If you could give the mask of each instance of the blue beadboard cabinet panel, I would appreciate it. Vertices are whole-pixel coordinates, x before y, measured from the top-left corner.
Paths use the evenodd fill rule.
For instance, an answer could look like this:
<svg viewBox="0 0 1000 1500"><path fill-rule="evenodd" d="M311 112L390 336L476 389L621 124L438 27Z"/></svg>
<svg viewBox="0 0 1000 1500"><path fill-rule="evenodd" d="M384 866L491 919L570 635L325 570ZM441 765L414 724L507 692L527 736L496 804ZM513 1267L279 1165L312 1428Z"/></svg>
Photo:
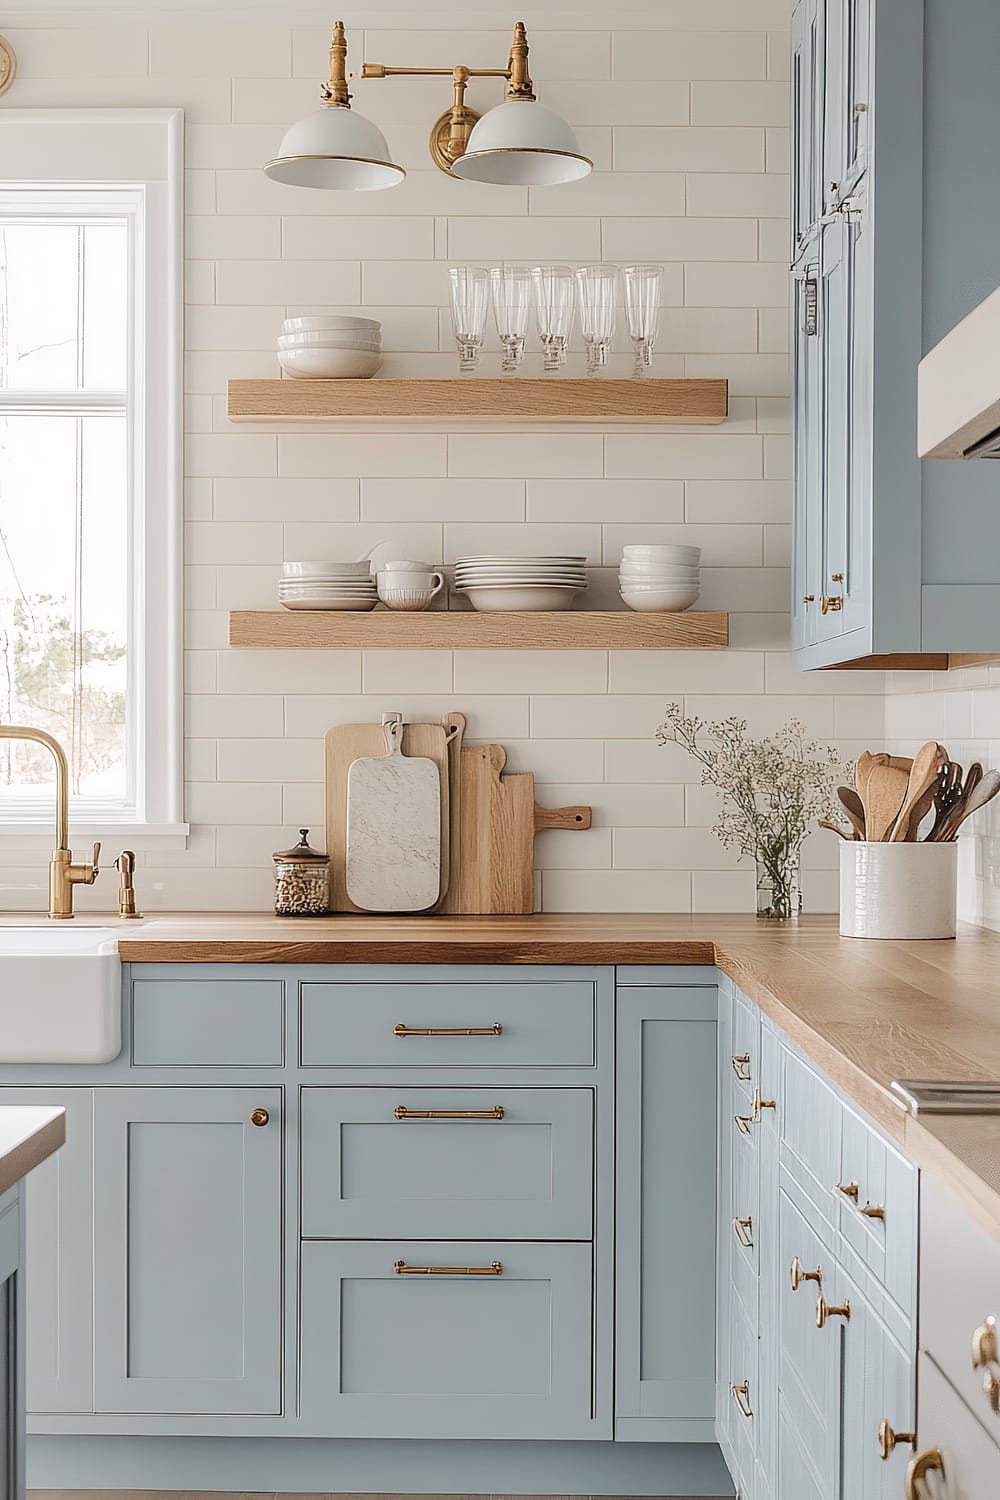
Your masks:
<svg viewBox="0 0 1000 1500"><path fill-rule="evenodd" d="M903 1495L907 1463L913 1452L910 1444L902 1440L886 1460L882 1459L879 1440L880 1423L887 1420L897 1434L916 1432L913 1353L903 1349L866 1298L863 1289L841 1271L831 1279L831 1294L839 1303L850 1302L851 1320L836 1335L843 1340L842 1493L854 1500L897 1500Z"/></svg>
<svg viewBox="0 0 1000 1500"><path fill-rule="evenodd" d="M594 1186L594 1093L588 1089L429 1088L400 1085L390 1088L306 1088L302 1090L302 1231L305 1238L470 1238L590 1240L592 1234ZM421 1112L451 1115L473 1114L486 1118L419 1118Z"/></svg>
<svg viewBox="0 0 1000 1500"><path fill-rule="evenodd" d="M24 1324L23 1251L23 1184L19 1185L0 1197L0 1500L25 1500L25 1474L24 1343L22 1333Z"/></svg>
<svg viewBox="0 0 1000 1500"><path fill-rule="evenodd" d="M794 1289L790 1278L786 1278L778 1308L779 1465L778 1494L783 1498L797 1493L784 1487L782 1446L784 1430L790 1427L797 1437L803 1463L813 1471L813 1485L824 1500L839 1500L842 1329L839 1319L822 1331L817 1328L816 1305L821 1290L832 1304L836 1286L823 1245L788 1196L781 1191L778 1208L778 1252L781 1265L790 1268L795 1260L804 1274L820 1273L823 1282L803 1281Z"/></svg>
<svg viewBox="0 0 1000 1500"><path fill-rule="evenodd" d="M301 1412L310 1433L350 1437L495 1439L500 1438L610 1438L610 1417L595 1421L593 1406L592 1254L590 1245L475 1241L304 1242L302 1249ZM436 1274L399 1274L396 1264L439 1268ZM496 1266L499 1274L466 1275L462 1268Z"/></svg>
<svg viewBox="0 0 1000 1500"><path fill-rule="evenodd" d="M714 1441L715 1365L716 1108L718 990L714 983L703 987L620 987L617 996L616 1128L617 1236L616 1279L616 1437L638 1440Z"/></svg>
<svg viewBox="0 0 1000 1500"><path fill-rule="evenodd" d="M281 1307L282 1303L281 1200L282 1091L278 1088L99 1088L95 1094L95 1375L97 1411L128 1413L277 1413L281 1407ZM252 1112L266 1109L269 1121L259 1128L250 1122Z"/></svg>
<svg viewBox="0 0 1000 1500"><path fill-rule="evenodd" d="M66 1145L33 1170L25 1182L26 1257L32 1271L27 1281L27 1406L29 1412L91 1412L93 1408L93 1171L92 1090L60 1085L56 1088L3 1089L0 1094L2 1104L48 1105L56 1098L66 1111Z"/></svg>

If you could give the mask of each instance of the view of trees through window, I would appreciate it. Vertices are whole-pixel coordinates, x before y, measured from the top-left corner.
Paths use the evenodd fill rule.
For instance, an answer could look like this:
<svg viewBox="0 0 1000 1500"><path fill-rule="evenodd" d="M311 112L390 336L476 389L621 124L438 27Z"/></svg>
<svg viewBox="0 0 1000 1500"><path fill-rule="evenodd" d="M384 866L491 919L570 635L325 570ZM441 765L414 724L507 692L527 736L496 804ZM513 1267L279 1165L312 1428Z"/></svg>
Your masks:
<svg viewBox="0 0 1000 1500"><path fill-rule="evenodd" d="M129 232L125 218L85 214L50 216L11 211L0 203L0 720L45 728L62 743L70 759L73 792L78 798L123 804L129 796L127 709L129 589ZM0 807L50 795L52 759L42 747L0 740Z"/></svg>

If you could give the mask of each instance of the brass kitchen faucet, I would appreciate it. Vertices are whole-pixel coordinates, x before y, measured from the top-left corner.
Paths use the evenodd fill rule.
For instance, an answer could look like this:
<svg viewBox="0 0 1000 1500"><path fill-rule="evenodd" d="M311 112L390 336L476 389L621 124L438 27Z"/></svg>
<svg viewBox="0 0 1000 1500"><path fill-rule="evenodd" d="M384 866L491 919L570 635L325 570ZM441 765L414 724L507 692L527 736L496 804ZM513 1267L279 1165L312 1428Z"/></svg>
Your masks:
<svg viewBox="0 0 1000 1500"><path fill-rule="evenodd" d="M45 731L28 726L0 724L0 739L30 741L45 746L52 754L56 768L56 844L49 865L49 918L59 920L73 919L73 886L94 884L99 872L100 842L94 843L93 864L75 863L68 842L69 767L65 753L59 742Z"/></svg>

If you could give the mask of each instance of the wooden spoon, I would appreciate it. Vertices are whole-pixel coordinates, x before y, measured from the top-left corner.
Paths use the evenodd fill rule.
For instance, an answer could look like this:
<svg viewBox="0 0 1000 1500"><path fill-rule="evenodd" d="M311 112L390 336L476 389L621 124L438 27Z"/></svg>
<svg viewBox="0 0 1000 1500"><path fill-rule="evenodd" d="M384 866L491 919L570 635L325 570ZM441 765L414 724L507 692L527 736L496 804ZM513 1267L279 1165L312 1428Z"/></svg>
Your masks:
<svg viewBox="0 0 1000 1500"><path fill-rule="evenodd" d="M902 836L902 841L909 842L916 842L920 826L934 804L936 794L943 772L929 783L924 793L913 806L909 815ZM897 835L893 841L900 841Z"/></svg>
<svg viewBox="0 0 1000 1500"><path fill-rule="evenodd" d="M865 822L867 838L874 842L888 840L906 797L910 778L905 771L877 763L871 769L862 799L865 807Z"/></svg>
<svg viewBox="0 0 1000 1500"><path fill-rule="evenodd" d="M922 802L929 789L928 808L933 798L934 789L940 777L942 769L948 762L947 752L935 741L928 741L920 748L913 760L904 797L891 831L888 835L888 841L897 842L906 840L911 818L918 804Z"/></svg>
<svg viewBox="0 0 1000 1500"><path fill-rule="evenodd" d="M865 813L864 806L857 792L852 787L840 786L837 790L837 795L854 830L856 839L861 841L865 840Z"/></svg>
<svg viewBox="0 0 1000 1500"><path fill-rule="evenodd" d="M827 820L822 819L818 821L818 827L832 831L845 841L854 841L839 826Z"/></svg>
<svg viewBox="0 0 1000 1500"><path fill-rule="evenodd" d="M990 801L1000 790L1000 771L991 770L985 773L970 793L954 808L936 837L932 841L941 842L954 841L960 827L969 816Z"/></svg>

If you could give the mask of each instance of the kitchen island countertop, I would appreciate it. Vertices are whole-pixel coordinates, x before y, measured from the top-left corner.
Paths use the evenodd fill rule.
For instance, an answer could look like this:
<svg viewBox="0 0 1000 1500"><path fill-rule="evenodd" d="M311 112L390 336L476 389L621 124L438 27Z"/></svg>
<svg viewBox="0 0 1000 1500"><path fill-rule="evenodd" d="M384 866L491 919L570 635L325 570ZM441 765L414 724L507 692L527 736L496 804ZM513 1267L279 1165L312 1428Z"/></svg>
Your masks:
<svg viewBox="0 0 1000 1500"><path fill-rule="evenodd" d="M12 1188L34 1168L60 1148L65 1143L65 1111L62 1107L5 1105L0 1107L0 1197Z"/></svg>

